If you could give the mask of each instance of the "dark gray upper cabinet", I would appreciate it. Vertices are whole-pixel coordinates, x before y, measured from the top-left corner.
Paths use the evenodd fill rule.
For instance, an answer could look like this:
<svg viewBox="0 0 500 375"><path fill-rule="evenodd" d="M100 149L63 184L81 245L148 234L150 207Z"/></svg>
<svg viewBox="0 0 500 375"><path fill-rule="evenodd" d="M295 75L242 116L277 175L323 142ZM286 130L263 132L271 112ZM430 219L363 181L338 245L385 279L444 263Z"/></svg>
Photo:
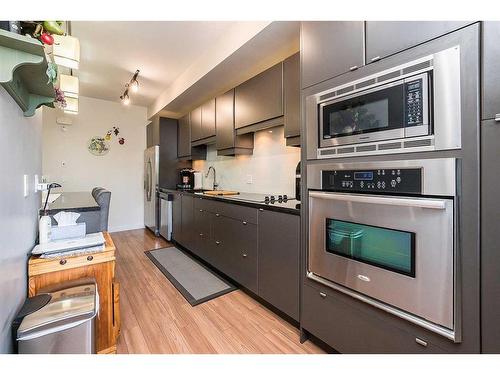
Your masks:
<svg viewBox="0 0 500 375"><path fill-rule="evenodd" d="M438 37L462 27L472 22L458 21L366 21L366 61L368 63L393 54Z"/></svg>
<svg viewBox="0 0 500 375"><path fill-rule="evenodd" d="M216 147L219 155L227 155L252 154L253 150L253 134L247 134L236 137L234 125L234 88L216 98L216 128Z"/></svg>
<svg viewBox="0 0 500 375"><path fill-rule="evenodd" d="M189 113L183 117L179 119L178 126L178 158L187 157L191 155L191 135L190 118Z"/></svg>
<svg viewBox="0 0 500 375"><path fill-rule="evenodd" d="M299 216L264 210L259 212L258 243L259 252L258 257L258 277L259 295L264 299L294 319L299 321L299 284L300 220Z"/></svg>
<svg viewBox="0 0 500 375"><path fill-rule="evenodd" d="M283 85L284 107L284 134L287 139L287 145L300 146L300 53L296 53L283 61Z"/></svg>
<svg viewBox="0 0 500 375"><path fill-rule="evenodd" d="M216 109L215 107L216 103L214 98L203 104L201 108L201 118L202 138L206 138L211 137L216 135Z"/></svg>
<svg viewBox="0 0 500 375"><path fill-rule="evenodd" d="M500 234L498 227L500 220L500 201L498 197L498 187L500 183L500 176L497 172L500 158L500 124L494 120L482 121L481 130L481 159L482 165L481 174L481 274L482 296L481 300L482 306L481 312L482 316L481 322L482 328L482 350L486 353L500 353L500 326L499 322L500 312L500 254L499 250Z"/></svg>
<svg viewBox="0 0 500 375"><path fill-rule="evenodd" d="M364 22L360 21L337 21L333 22L327 21L312 21L308 22L302 22L301 33L302 77L302 88L308 87L339 75L347 72L351 69L355 69L364 65Z"/></svg>
<svg viewBox="0 0 500 375"><path fill-rule="evenodd" d="M151 119L151 123L147 125L146 130L147 146L148 148L156 145L160 145L160 118L158 114Z"/></svg>
<svg viewBox="0 0 500 375"><path fill-rule="evenodd" d="M499 46L500 36L500 22L496 21L483 22L482 69L482 119L492 119L498 114L500 118L500 50Z"/></svg>
<svg viewBox="0 0 500 375"><path fill-rule="evenodd" d="M202 123L202 109L203 108L199 107L191 111L190 115L191 133L191 141L195 141L203 138Z"/></svg>
<svg viewBox="0 0 500 375"><path fill-rule="evenodd" d="M247 126L275 118L283 115L283 72L282 68L283 64L279 63L245 82L235 88L235 128L238 129Z"/></svg>

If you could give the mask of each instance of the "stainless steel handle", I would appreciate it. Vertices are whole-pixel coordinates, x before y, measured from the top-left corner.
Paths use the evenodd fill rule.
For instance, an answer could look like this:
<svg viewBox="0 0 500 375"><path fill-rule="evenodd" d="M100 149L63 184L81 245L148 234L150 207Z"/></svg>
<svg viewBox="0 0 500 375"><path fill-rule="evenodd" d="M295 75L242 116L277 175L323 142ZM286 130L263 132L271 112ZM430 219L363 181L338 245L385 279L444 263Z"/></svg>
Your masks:
<svg viewBox="0 0 500 375"><path fill-rule="evenodd" d="M319 294L322 298L326 298L327 295L325 294L327 293L321 292Z"/></svg>
<svg viewBox="0 0 500 375"><path fill-rule="evenodd" d="M215 216L218 217L221 215L217 213L216 212Z"/></svg>
<svg viewBox="0 0 500 375"><path fill-rule="evenodd" d="M353 71L358 69L358 66L356 65L351 67L348 69L351 71Z"/></svg>
<svg viewBox="0 0 500 375"><path fill-rule="evenodd" d="M247 225L247 222L245 221L242 222L243 225Z"/></svg>
<svg viewBox="0 0 500 375"><path fill-rule="evenodd" d="M216 245L220 245L221 242L219 241L215 241L215 242Z"/></svg>
<svg viewBox="0 0 500 375"><path fill-rule="evenodd" d="M496 122L500 122L500 113L499 113L495 115L494 121Z"/></svg>
<svg viewBox="0 0 500 375"><path fill-rule="evenodd" d="M427 345L429 344L425 341L417 337L418 338L415 338L416 343L425 347L429 346Z"/></svg>
<svg viewBox="0 0 500 375"><path fill-rule="evenodd" d="M199 233L199 236L202 237L203 237L203 233Z"/></svg>
<svg viewBox="0 0 500 375"><path fill-rule="evenodd" d="M383 197L346 194L326 193L320 192L310 192L309 196L314 198L334 200L359 203L378 204L400 206L423 208L430 209L438 209L442 210L446 208L446 204L445 200L437 199L432 200L428 199Z"/></svg>
<svg viewBox="0 0 500 375"><path fill-rule="evenodd" d="M247 254L243 253L242 256L243 258L247 258Z"/></svg>
<svg viewBox="0 0 500 375"><path fill-rule="evenodd" d="M374 62L380 60L381 57L379 56L375 56L377 57L373 57L371 60L371 62Z"/></svg>
<svg viewBox="0 0 500 375"><path fill-rule="evenodd" d="M199 212L203 212L203 209L199 209Z"/></svg>

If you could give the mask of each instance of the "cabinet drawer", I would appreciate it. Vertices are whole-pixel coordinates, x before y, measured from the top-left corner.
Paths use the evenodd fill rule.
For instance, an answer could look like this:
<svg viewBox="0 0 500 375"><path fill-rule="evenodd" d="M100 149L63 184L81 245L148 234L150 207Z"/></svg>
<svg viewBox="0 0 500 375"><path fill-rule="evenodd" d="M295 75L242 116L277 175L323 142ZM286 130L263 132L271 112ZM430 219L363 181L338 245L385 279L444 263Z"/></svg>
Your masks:
<svg viewBox="0 0 500 375"><path fill-rule="evenodd" d="M248 223L257 224L258 210L254 208L223 202L217 201L210 199L205 199L201 197L196 197L194 206L196 211L200 212L199 210L207 211L215 214L217 218L219 216L224 216L239 221Z"/></svg>
<svg viewBox="0 0 500 375"><path fill-rule="evenodd" d="M334 292L326 288L316 288L304 283L303 288L301 323L302 327L340 352L347 353L446 353L446 351L425 339L419 338L405 331L391 325L387 322L370 314L357 309L336 298ZM419 344L421 339L426 346Z"/></svg>
<svg viewBox="0 0 500 375"><path fill-rule="evenodd" d="M96 253L77 256L55 258L50 260L41 258L35 259L29 262L29 275L34 276L51 272L61 271L74 268L107 262L115 260L115 256L114 251L107 251Z"/></svg>

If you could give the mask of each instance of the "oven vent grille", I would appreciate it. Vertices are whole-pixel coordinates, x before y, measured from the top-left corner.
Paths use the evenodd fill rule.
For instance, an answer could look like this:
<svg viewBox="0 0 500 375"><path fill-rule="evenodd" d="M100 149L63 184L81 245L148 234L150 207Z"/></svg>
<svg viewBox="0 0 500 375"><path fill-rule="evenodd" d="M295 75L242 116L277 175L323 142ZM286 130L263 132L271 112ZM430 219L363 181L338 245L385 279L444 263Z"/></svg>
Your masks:
<svg viewBox="0 0 500 375"><path fill-rule="evenodd" d="M394 142L390 143L387 143L378 145L378 150L387 150L398 149L402 147L401 142Z"/></svg>
<svg viewBox="0 0 500 375"><path fill-rule="evenodd" d="M431 66L431 60L428 60L423 62L403 69L403 75L407 74L423 69L427 68Z"/></svg>
<svg viewBox="0 0 500 375"><path fill-rule="evenodd" d="M418 140L408 141L404 142L404 147L407 148L418 147L422 147L431 146L432 144L432 143L431 139L421 139L423 140Z"/></svg>
<svg viewBox="0 0 500 375"><path fill-rule="evenodd" d="M355 86L353 85L346 87L338 90L336 91L337 95L341 95L349 92L354 90Z"/></svg>
<svg viewBox="0 0 500 375"><path fill-rule="evenodd" d="M356 147L356 152L363 152L376 151L376 145L364 145Z"/></svg>
<svg viewBox="0 0 500 375"><path fill-rule="evenodd" d="M400 70L396 70L396 71L391 72L377 78L377 82L382 82L391 79L395 78L401 75L401 71Z"/></svg>
<svg viewBox="0 0 500 375"><path fill-rule="evenodd" d="M332 155L336 154L336 150L334 149L325 149L320 151L320 155L324 156L325 155Z"/></svg>
<svg viewBox="0 0 500 375"><path fill-rule="evenodd" d="M338 154L341 154L352 153L356 150L355 149L354 147L347 147L345 148L341 148L337 150Z"/></svg>
<svg viewBox="0 0 500 375"><path fill-rule="evenodd" d="M376 83L376 79L374 78L359 83L355 85L355 88L358 89L368 86L369 86Z"/></svg>

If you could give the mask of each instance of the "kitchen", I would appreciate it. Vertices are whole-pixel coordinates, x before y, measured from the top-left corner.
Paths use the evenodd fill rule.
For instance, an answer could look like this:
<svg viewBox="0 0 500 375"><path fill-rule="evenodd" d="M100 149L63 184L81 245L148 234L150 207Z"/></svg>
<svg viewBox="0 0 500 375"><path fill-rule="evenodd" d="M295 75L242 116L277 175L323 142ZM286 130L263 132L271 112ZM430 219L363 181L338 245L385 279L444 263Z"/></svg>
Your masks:
<svg viewBox="0 0 500 375"><path fill-rule="evenodd" d="M498 152L500 25L498 21L244 21L75 21L60 23L64 36L79 40L79 68L60 68L53 87L60 88L62 74L80 82L75 113L40 104L24 109L21 96L6 74L2 82L2 126L8 140L18 136L34 154L21 156L8 142L2 143L2 159L12 161L16 181L7 183L1 210L25 218L24 224L6 231L2 271L2 349L2 353L197 354L499 354L500 328L498 229L497 168ZM38 85L46 85L46 73L57 50L42 56L43 41L13 32L11 21L0 29L0 40L5 62L11 49L41 55L43 69L29 74L13 65L9 73L22 81L41 74ZM51 305L66 296L64 287L76 291L93 307L84 314L86 323L53 330L41 327L57 323L46 316ZM134 33L136 50L126 45ZM63 90L70 106L74 96ZM75 235L81 243L68 247ZM161 43L172 47L152 50ZM46 33L52 24L41 23Z"/></svg>

